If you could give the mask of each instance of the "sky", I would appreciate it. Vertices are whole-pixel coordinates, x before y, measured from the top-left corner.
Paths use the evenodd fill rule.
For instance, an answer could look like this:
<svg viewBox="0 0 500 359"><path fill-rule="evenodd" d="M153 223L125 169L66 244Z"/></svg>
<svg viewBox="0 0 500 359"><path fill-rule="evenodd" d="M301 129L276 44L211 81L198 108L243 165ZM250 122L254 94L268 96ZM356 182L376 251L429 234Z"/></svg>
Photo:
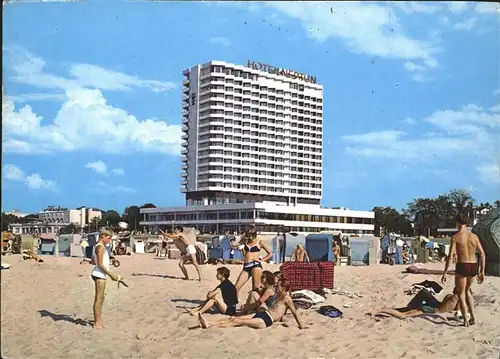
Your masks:
<svg viewBox="0 0 500 359"><path fill-rule="evenodd" d="M32 3L16 0L3 5L3 64L2 211L37 212L51 204L67 207L87 206L122 211L127 206L151 202L158 206L185 205L180 189L181 107L182 70L214 59L244 65L249 59L314 75L324 88L324 146L323 205L369 210L376 206L391 206L400 209L415 197L433 197L455 188L467 188L478 202L500 199L500 13L497 4L457 2L357 2L321 3L310 2L228 3L192 2L54 2Z"/></svg>

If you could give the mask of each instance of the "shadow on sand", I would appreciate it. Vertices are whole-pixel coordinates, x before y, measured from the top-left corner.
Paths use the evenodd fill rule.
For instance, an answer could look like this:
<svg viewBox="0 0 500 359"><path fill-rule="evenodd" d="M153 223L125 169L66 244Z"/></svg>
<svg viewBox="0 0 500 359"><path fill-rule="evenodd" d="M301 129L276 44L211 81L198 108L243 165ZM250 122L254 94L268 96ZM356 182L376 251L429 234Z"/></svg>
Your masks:
<svg viewBox="0 0 500 359"><path fill-rule="evenodd" d="M132 273L132 276L146 276L151 277L162 278L175 279L186 280L185 278L177 276L165 275L156 274L138 273Z"/></svg>
<svg viewBox="0 0 500 359"><path fill-rule="evenodd" d="M191 304L200 305L204 303L205 302L201 300L187 299L171 299L171 302L176 303L187 303Z"/></svg>
<svg viewBox="0 0 500 359"><path fill-rule="evenodd" d="M92 326L92 322L82 319L78 318L74 318L68 315L64 314L57 314L50 312L46 310L39 310L38 313L39 313L41 317L49 317L54 321L65 321L76 325L87 326Z"/></svg>

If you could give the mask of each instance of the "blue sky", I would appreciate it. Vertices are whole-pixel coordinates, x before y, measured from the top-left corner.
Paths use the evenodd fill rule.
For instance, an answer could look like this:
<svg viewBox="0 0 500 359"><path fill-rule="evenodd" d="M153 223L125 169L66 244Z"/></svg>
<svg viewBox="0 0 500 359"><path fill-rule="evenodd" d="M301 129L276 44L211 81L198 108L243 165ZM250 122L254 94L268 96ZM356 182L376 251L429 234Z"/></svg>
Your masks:
<svg viewBox="0 0 500 359"><path fill-rule="evenodd" d="M159 206L180 205L184 203L180 188L180 114L182 70L196 64L216 59L245 65L249 59L315 75L324 88L324 205L366 209L379 205L391 205L399 209L416 196L434 196L454 188L468 188L479 202L499 199L500 177L500 93L499 80L500 14L495 3L311 3L266 3L136 2L28 3L12 1L4 6L3 39L3 117L2 210L37 211L48 205L74 207L83 205L122 211L125 206L152 202Z"/></svg>

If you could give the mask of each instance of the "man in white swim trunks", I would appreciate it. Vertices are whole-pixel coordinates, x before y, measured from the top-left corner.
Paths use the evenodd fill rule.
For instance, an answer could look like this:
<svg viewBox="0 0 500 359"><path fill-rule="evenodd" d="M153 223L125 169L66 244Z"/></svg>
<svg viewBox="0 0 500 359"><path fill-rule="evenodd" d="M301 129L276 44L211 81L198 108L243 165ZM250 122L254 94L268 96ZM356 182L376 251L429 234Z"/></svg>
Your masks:
<svg viewBox="0 0 500 359"><path fill-rule="evenodd" d="M179 266L184 275L186 280L190 280L185 264L193 264L197 270L198 276L198 280L201 281L201 272L196 259L196 249L195 245L196 237L186 235L183 226L178 226L174 228L173 234L168 234L163 231L163 235L168 239L172 239L173 243L179 250L182 254L181 260L179 262Z"/></svg>

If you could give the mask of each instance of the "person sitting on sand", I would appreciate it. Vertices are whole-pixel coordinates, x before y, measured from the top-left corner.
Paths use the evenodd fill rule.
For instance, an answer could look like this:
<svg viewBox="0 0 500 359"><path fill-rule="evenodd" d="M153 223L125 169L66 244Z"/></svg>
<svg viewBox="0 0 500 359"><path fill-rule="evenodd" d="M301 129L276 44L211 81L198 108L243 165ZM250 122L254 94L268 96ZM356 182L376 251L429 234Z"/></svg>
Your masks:
<svg viewBox="0 0 500 359"><path fill-rule="evenodd" d="M266 270L262 272L261 282L262 284L260 288L256 290L253 290L249 293L246 304L241 308L241 313L247 314L255 312L261 310L267 310L273 305L277 298L276 283L276 278L272 272Z"/></svg>
<svg viewBox="0 0 500 359"><path fill-rule="evenodd" d="M181 259L178 264L186 280L189 280L189 276L185 264L189 263L194 265L198 274L198 280L201 281L201 273L196 257L196 248L193 240L189 241L186 235L182 226L178 226L174 228L173 234L169 234L161 231L165 238L172 240L173 244L177 247L182 254Z"/></svg>
<svg viewBox="0 0 500 359"><path fill-rule="evenodd" d="M201 306L191 309L187 309L190 314L194 315L203 314L211 308L215 306L222 314L231 315L236 315L236 305L238 304L238 300L235 285L229 280L230 274L230 270L225 267L219 267L216 272L216 278L221 282L214 290L207 292L206 301Z"/></svg>
<svg viewBox="0 0 500 359"><path fill-rule="evenodd" d="M296 248L292 254L290 259L291 261L302 262L306 261L308 262L310 261L307 253L302 244L298 244Z"/></svg>
<svg viewBox="0 0 500 359"><path fill-rule="evenodd" d="M375 316L385 314L401 319L428 314L439 314L451 312L457 309L459 304L459 297L456 288L454 288L453 293L445 296L441 302L432 295L428 290L424 289L417 293L414 298L410 301L406 307L402 308L389 308L383 309L371 314Z"/></svg>
<svg viewBox="0 0 500 359"><path fill-rule="evenodd" d="M122 278L118 275L113 274L109 271L110 263L110 257L109 253L106 249L106 246L112 241L113 230L106 228L102 228L100 232L98 241L94 247L93 252L93 262L96 264L91 273L91 277L95 284L95 296L93 308L94 316L94 329L100 329L104 328L102 324L102 310L105 297L106 279L108 277L114 281L120 282Z"/></svg>
<svg viewBox="0 0 500 359"><path fill-rule="evenodd" d="M198 319L201 327L205 329L212 327L233 327L244 326L256 329L262 329L270 326L275 322L280 321L284 316L288 310L290 310L298 325L299 329L305 329L297 313L292 299L289 295L290 285L288 281L283 278L277 285L278 298L269 310L260 311L253 315L249 315L237 317L232 317L228 320L224 320L210 324L201 314L198 315Z"/></svg>

